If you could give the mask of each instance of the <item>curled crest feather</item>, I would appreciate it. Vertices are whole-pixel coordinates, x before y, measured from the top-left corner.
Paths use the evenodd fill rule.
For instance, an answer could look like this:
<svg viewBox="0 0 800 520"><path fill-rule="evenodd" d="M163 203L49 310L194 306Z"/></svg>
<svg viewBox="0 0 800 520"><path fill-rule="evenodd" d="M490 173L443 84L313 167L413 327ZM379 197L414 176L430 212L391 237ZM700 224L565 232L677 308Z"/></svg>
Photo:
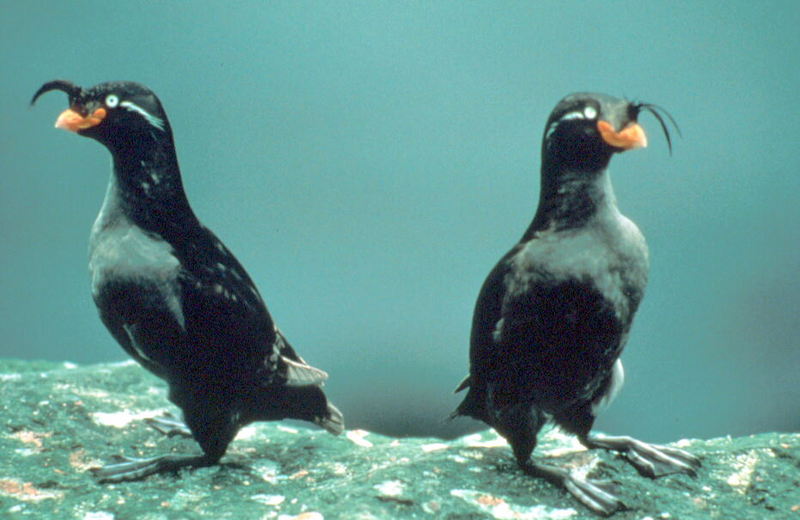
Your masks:
<svg viewBox="0 0 800 520"><path fill-rule="evenodd" d="M41 95L54 90L58 90L64 92L68 95L70 105L74 105L82 96L85 89L69 81L60 79L48 82L42 85L37 91L32 98L30 104L34 105L37 100Z"/></svg>

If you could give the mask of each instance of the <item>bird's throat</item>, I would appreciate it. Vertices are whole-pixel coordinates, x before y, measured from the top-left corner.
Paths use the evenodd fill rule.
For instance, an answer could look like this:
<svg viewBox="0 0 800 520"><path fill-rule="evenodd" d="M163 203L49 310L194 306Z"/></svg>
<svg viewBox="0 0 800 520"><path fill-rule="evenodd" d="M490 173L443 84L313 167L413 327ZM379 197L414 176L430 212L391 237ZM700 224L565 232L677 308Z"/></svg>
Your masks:
<svg viewBox="0 0 800 520"><path fill-rule="evenodd" d="M137 150L137 153L113 153L113 189L109 190L107 197L116 197L118 206L125 216L142 228L163 235L169 234L174 227L194 223L196 219L190 207L182 185L181 175L173 147L154 146L147 150Z"/></svg>
<svg viewBox="0 0 800 520"><path fill-rule="evenodd" d="M599 172L577 172L563 171L555 173L542 171L542 182L540 190L539 204L532 224L525 236L547 229L557 231L578 228L584 226L601 212L611 209L616 209L616 200L608 171L605 169Z"/></svg>

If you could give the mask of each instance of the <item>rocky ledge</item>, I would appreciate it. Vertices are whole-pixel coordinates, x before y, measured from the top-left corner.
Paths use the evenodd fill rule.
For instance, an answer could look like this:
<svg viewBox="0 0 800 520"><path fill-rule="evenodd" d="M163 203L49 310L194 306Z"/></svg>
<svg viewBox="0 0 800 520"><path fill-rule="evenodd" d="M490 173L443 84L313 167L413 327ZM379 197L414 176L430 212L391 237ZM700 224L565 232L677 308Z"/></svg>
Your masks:
<svg viewBox="0 0 800 520"><path fill-rule="evenodd" d="M0 517L97 520L227 518L296 520L433 518L438 519L597 519L564 491L518 472L506 443L491 430L446 442L435 438L389 438L358 429L337 438L322 431L281 423L260 423L243 429L219 466L152 477L140 482L97 484L89 470L118 455L149 456L172 452L193 453L198 449L192 440L165 437L140 420L170 412L162 384L133 363L80 366L65 364L0 360L0 388L3 396L0 438ZM640 476L617 455L587 450L554 429L543 436L537 453L591 476L614 481L628 509L614 514L613 519L800 519L800 435L770 433L747 437L680 441L676 444L701 457L704 464L696 478L680 475L651 480Z"/></svg>

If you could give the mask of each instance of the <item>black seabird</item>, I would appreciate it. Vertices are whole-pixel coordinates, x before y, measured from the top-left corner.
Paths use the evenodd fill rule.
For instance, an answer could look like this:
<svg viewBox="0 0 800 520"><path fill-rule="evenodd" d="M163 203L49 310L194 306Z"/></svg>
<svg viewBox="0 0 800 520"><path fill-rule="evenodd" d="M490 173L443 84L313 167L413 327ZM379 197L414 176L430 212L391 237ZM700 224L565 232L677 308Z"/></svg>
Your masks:
<svg viewBox="0 0 800 520"><path fill-rule="evenodd" d="M628 437L606 437L589 433L598 412L613 399L623 383L623 371L620 357L645 288L648 272L648 250L643 236L635 224L619 212L607 168L613 154L646 146L646 136L636 117L645 109L657 118L671 146L666 125L655 104L635 103L601 94L578 93L560 100L548 119L543 137L540 199L533 221L521 239L494 267L480 291L473 318L470 351L470 374L456 390L470 389L453 415L471 416L495 428L511 444L517 462L526 473L549 480L565 488L595 512L608 515L624 506L606 485L574 476L564 469L530 461L539 431L549 419L576 436L586 447L621 451L642 474L653 477L675 472L694 473L699 463L693 455L674 448L647 444Z"/></svg>
<svg viewBox="0 0 800 520"><path fill-rule="evenodd" d="M90 267L92 295L103 323L126 352L144 367L167 382L170 400L181 409L188 430L204 451L200 456L170 455L146 459L129 459L95 471L101 481L136 480L155 473L217 464L240 428L252 422L289 418L311 421L337 435L345 429L341 413L328 400L320 387L328 374L311 366L298 355L277 328L249 275L222 242L196 218L184 193L171 128L160 101L150 89L132 82L108 82L86 89L58 79L41 86L30 103L48 91L59 90L68 94L70 107L59 116L55 126L94 139L107 147L113 157L113 170L103 204L90 236ZM157 429L182 429L180 423L166 420L154 422Z"/></svg>

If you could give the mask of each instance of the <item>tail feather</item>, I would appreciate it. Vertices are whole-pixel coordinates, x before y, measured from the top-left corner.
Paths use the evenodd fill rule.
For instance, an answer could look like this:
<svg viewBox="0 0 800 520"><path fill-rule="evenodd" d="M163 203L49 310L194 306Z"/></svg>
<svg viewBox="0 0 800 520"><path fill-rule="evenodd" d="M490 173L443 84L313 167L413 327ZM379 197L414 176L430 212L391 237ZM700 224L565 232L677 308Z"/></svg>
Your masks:
<svg viewBox="0 0 800 520"><path fill-rule="evenodd" d="M314 419L315 423L329 432L335 435L338 435L344 432L345 428L344 418L343 415L338 408L328 401L327 406L327 417L318 417Z"/></svg>
<svg viewBox="0 0 800 520"><path fill-rule="evenodd" d="M320 386L302 386L298 387L286 386L271 387L260 388L258 393L249 402L249 416L255 421L269 421L287 419L297 419L315 423L333 434L341 434L344 430L344 421L343 414L329 401Z"/></svg>
<svg viewBox="0 0 800 520"><path fill-rule="evenodd" d="M453 411L449 417L453 419L459 416L466 416L486 422L486 412L485 393L480 389L474 386L469 386L468 393L458 407ZM469 377L462 382L458 391L468 387L469 383Z"/></svg>
<svg viewBox="0 0 800 520"><path fill-rule="evenodd" d="M458 386L454 391L454 393L458 393L466 388L470 387L471 385L471 376L467 375L461 382Z"/></svg>

